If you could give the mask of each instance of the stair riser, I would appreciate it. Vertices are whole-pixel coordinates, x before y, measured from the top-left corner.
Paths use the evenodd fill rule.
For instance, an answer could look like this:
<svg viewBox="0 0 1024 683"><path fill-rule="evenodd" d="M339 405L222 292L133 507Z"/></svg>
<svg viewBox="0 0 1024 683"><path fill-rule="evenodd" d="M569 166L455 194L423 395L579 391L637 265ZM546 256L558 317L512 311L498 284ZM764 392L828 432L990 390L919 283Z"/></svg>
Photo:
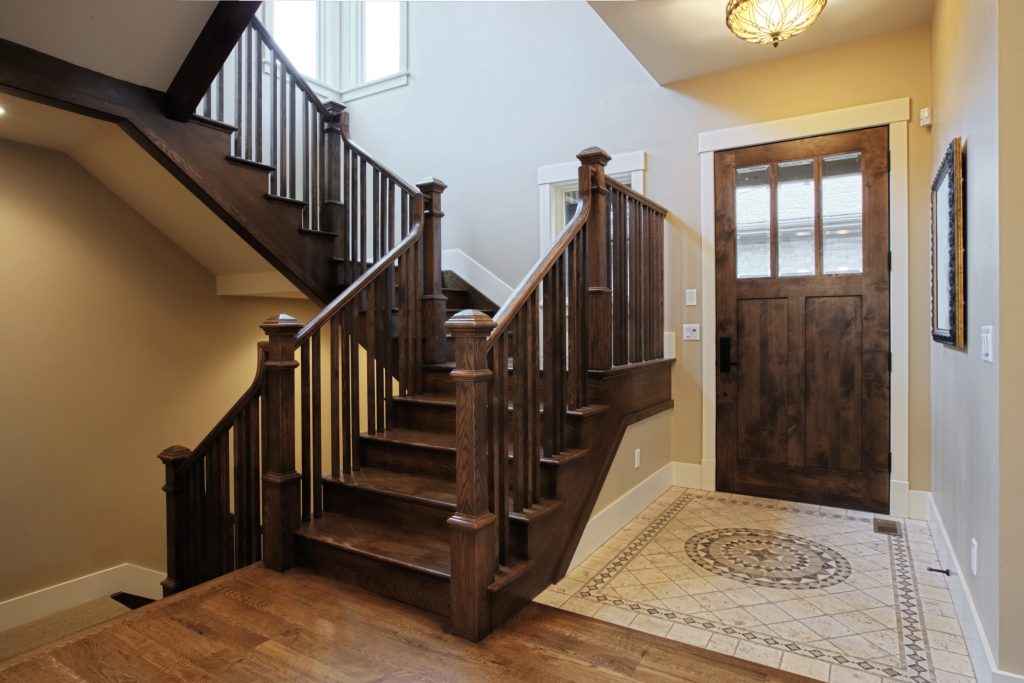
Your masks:
<svg viewBox="0 0 1024 683"><path fill-rule="evenodd" d="M427 393L454 394L455 390L454 380L450 376L451 370L447 369L433 368L427 367L423 369L423 391Z"/></svg>
<svg viewBox="0 0 1024 683"><path fill-rule="evenodd" d="M385 495L376 491L330 482L324 482L324 511L339 513L361 518L384 522L410 531L410 538L415 538L415 534L447 534L447 520L455 511L431 505L426 505Z"/></svg>
<svg viewBox="0 0 1024 683"><path fill-rule="evenodd" d="M455 429L455 406L446 404L432 404L395 401L396 427L426 431L437 433L453 433Z"/></svg>
<svg viewBox="0 0 1024 683"><path fill-rule="evenodd" d="M406 446L395 443L383 443L375 441L363 440L360 446L361 463L366 466L387 469L397 472L406 472L426 475L444 479L455 479L455 452L423 448L416 446Z"/></svg>
<svg viewBox="0 0 1024 683"><path fill-rule="evenodd" d="M340 549L311 541L300 536L296 538L296 549L298 564L312 567L361 588L426 610L446 617L450 610L450 581L423 574Z"/></svg>
<svg viewBox="0 0 1024 683"><path fill-rule="evenodd" d="M446 307L452 309L457 309L460 311L472 307L468 292L463 290L456 290L444 288L443 293L447 300Z"/></svg>

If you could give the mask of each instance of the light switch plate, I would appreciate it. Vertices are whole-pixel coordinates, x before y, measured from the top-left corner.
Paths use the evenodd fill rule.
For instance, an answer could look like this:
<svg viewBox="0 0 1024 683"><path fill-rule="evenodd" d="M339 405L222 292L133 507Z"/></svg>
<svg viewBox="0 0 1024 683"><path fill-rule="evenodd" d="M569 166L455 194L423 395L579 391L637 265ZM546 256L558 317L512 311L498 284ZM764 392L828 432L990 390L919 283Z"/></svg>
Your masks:
<svg viewBox="0 0 1024 683"><path fill-rule="evenodd" d="M700 340L700 324L683 324L683 340L686 341Z"/></svg>
<svg viewBox="0 0 1024 683"><path fill-rule="evenodd" d="M994 355L993 350L993 326L982 326L981 331L981 359L986 362L992 363Z"/></svg>
<svg viewBox="0 0 1024 683"><path fill-rule="evenodd" d="M686 306L697 306L697 289L685 289L685 302Z"/></svg>

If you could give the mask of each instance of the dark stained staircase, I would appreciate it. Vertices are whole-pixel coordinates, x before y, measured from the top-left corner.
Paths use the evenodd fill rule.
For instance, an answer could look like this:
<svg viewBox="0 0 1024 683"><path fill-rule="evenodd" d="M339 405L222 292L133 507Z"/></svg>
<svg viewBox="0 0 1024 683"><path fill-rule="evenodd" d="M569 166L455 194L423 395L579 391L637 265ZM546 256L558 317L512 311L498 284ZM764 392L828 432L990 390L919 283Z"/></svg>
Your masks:
<svg viewBox="0 0 1024 683"><path fill-rule="evenodd" d="M477 641L566 572L627 425L671 407L670 360L662 358L664 208L604 175L609 156L595 147L579 153L579 211L500 308L453 275L441 272L441 181L408 184L348 139L345 107L320 100L257 20L236 23L245 3L222 3L195 49L237 24L229 56L216 74L199 54L186 62L208 76L201 90L176 77L180 99L170 107L163 94L112 79L0 40L0 88L117 122L252 246L324 309L304 325L283 313L263 322L254 381L196 448L173 446L159 455L166 472L168 568L167 595L259 561L280 572L300 564L447 617L455 634Z"/></svg>

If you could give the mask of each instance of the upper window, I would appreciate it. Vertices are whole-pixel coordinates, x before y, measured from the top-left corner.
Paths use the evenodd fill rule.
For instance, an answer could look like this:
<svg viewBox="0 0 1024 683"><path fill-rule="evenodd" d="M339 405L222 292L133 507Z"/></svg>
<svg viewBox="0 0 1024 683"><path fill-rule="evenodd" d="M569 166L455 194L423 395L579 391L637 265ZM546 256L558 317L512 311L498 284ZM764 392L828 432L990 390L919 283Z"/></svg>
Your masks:
<svg viewBox="0 0 1024 683"><path fill-rule="evenodd" d="M279 0L264 3L264 17L266 25L290 61L326 97L335 97L347 101L408 83L406 40L407 32L407 3L394 0L382 0L374 2L327 2L320 0Z"/></svg>

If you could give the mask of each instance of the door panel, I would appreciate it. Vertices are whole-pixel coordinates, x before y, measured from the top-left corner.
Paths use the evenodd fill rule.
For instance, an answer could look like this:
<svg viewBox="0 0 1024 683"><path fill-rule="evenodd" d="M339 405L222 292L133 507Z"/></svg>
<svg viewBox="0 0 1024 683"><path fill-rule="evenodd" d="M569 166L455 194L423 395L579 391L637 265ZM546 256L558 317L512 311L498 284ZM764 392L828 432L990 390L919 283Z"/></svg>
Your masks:
<svg viewBox="0 0 1024 683"><path fill-rule="evenodd" d="M719 352L731 351L731 363L719 362L717 376L717 481L720 490L883 512L888 510L889 470L889 320L887 128L878 128L716 153L716 305Z"/></svg>

